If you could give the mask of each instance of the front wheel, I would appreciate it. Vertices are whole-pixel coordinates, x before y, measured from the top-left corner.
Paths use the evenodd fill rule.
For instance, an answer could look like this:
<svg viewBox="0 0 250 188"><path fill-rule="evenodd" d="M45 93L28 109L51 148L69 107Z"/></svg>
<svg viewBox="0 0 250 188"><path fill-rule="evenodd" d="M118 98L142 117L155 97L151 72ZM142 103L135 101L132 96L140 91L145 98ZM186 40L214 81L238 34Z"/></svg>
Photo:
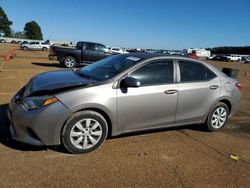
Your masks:
<svg viewBox="0 0 250 188"><path fill-rule="evenodd" d="M64 63L64 67L68 68L72 68L76 66L76 59L75 58L71 56L67 56L66 58L65 56L63 63Z"/></svg>
<svg viewBox="0 0 250 188"><path fill-rule="evenodd" d="M104 117L100 114L94 111L88 111L90 110L86 111L78 112L76 114L72 115L72 116L66 123L63 129L61 138L63 146L71 153L79 154L80 153L87 153L96 150L105 140L107 136L108 130L108 126L106 121Z"/></svg>
<svg viewBox="0 0 250 188"><path fill-rule="evenodd" d="M229 112L228 106L225 104L221 102L219 102L213 107L209 114L205 124L210 132L218 131L224 127L226 122L228 118Z"/></svg>
<svg viewBox="0 0 250 188"><path fill-rule="evenodd" d="M43 46L42 51L47 51L48 50L45 46L44 48Z"/></svg>

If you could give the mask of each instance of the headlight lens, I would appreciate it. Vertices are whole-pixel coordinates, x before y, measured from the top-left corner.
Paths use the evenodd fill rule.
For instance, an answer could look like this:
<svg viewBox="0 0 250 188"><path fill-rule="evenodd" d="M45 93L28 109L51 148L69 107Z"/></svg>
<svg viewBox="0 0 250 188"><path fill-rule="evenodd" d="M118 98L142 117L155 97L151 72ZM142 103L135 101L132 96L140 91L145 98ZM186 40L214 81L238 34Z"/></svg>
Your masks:
<svg viewBox="0 0 250 188"><path fill-rule="evenodd" d="M28 97L23 99L21 103L25 106L26 109L30 110L37 109L42 107L47 106L54 103L58 101L58 99L56 97L52 96L40 96L38 97Z"/></svg>

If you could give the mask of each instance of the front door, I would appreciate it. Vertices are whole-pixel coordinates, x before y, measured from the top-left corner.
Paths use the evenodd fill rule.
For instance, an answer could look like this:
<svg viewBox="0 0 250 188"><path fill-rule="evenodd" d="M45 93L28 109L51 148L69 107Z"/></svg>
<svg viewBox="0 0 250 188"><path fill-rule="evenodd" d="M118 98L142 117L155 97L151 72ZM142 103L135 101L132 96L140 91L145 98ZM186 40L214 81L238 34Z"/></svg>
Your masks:
<svg viewBox="0 0 250 188"><path fill-rule="evenodd" d="M178 96L178 84L174 84L174 75L173 60L160 60L148 63L135 70L128 74L129 77L133 77L137 79L141 82L141 86L137 88L129 88L117 89L118 120L118 124L123 132L135 130L146 129L154 127L158 127L165 126L174 122L175 118L176 108Z"/></svg>

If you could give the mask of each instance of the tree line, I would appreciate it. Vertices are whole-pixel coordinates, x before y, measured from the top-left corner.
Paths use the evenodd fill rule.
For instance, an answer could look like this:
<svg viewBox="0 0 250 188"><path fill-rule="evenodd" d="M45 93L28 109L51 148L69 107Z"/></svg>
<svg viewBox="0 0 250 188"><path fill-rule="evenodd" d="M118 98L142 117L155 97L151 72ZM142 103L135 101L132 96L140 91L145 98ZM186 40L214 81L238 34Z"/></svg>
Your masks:
<svg viewBox="0 0 250 188"><path fill-rule="evenodd" d="M212 54L236 54L249 55L250 53L250 46L244 46L240 47L234 46L230 46L232 47L221 47L207 48L207 50L210 50Z"/></svg>
<svg viewBox="0 0 250 188"><path fill-rule="evenodd" d="M11 29L11 25L14 23L8 19L8 17L2 7L0 7L0 34L4 36L4 37L8 37L23 38L39 40L43 40L43 36L41 28L36 21L31 21L26 23L24 27L23 31L16 31L16 32Z"/></svg>

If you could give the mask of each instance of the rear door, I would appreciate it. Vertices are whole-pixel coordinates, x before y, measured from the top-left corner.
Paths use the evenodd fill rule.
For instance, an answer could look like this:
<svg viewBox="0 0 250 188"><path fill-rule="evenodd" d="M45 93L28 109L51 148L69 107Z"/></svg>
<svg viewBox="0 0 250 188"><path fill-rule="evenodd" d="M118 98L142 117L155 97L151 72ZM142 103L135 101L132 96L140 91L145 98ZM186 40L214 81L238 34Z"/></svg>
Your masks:
<svg viewBox="0 0 250 188"><path fill-rule="evenodd" d="M179 85L178 83L179 89L179 94L177 110L176 117L176 123L185 123L199 121L203 117L205 117L211 106L215 101L219 97L221 88L221 83L215 74L209 68L204 65L200 63L191 61L183 60L178 61L179 66L177 66L179 69L178 73L179 79L178 77Z"/></svg>
<svg viewBox="0 0 250 188"><path fill-rule="evenodd" d="M128 74L129 77L133 77L141 81L141 86L137 88L118 89L117 91L118 123L121 130L125 132L135 130L146 129L154 127L158 127L165 126L174 122L176 110L178 94L178 84L174 83L174 68L172 60L161 60L148 63L137 69Z"/></svg>

